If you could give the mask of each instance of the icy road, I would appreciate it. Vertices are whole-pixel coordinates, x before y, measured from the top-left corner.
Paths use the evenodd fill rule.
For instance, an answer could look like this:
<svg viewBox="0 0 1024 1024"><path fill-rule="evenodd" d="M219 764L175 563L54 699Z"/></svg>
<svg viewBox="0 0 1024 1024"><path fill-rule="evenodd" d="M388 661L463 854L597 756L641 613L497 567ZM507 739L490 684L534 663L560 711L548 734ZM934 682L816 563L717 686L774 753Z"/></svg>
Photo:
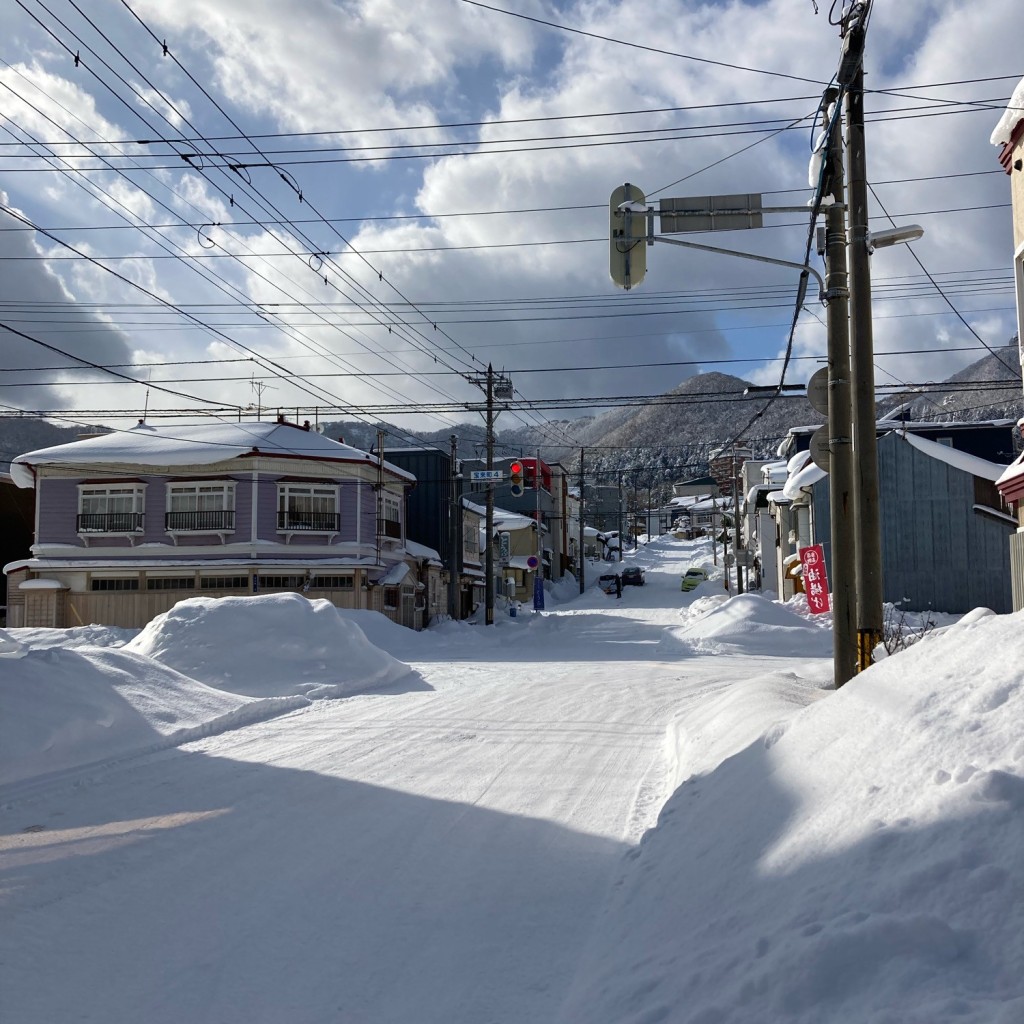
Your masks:
<svg viewBox="0 0 1024 1024"><path fill-rule="evenodd" d="M681 609L703 595L679 593L678 578L699 548L685 547L676 555L639 552L631 561L648 565L648 585L625 588L621 601L595 590L535 617L401 637L392 653L418 672L376 692L315 702L284 715L179 746L101 764L15 793L0 813L5 845L4 1018L21 1024L75 1021L144 1024L363 1022L378 1024L471 1024L554 1021L611 890L675 784L669 729L675 715L697 696L707 697L736 678L766 672L771 658L704 654L676 639ZM705 583L703 597L722 594L720 579Z"/></svg>

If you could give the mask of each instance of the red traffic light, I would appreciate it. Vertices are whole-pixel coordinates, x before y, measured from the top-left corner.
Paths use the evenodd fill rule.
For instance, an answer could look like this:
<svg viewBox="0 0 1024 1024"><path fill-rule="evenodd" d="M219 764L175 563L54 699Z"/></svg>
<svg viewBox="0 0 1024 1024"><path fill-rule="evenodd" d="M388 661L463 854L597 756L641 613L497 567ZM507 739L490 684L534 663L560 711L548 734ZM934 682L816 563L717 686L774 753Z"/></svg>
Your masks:
<svg viewBox="0 0 1024 1024"><path fill-rule="evenodd" d="M523 463L519 461L513 461L510 466L510 473L511 495L518 498L524 494L524 470Z"/></svg>

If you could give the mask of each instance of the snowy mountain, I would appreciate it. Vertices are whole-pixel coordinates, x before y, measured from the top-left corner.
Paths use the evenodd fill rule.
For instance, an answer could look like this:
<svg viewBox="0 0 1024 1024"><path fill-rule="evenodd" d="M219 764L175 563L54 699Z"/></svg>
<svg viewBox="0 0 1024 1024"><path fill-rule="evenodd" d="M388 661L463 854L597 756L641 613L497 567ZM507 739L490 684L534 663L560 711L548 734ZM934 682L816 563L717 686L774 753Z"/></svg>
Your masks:
<svg viewBox="0 0 1024 1024"><path fill-rule="evenodd" d="M878 401L880 413L892 417L897 409L901 418L920 420L949 420L967 422L991 419L1018 419L1024 411L1022 398L1021 367L1016 338L1012 338L1006 347L994 349L986 356L950 377L947 381L886 396Z"/></svg>

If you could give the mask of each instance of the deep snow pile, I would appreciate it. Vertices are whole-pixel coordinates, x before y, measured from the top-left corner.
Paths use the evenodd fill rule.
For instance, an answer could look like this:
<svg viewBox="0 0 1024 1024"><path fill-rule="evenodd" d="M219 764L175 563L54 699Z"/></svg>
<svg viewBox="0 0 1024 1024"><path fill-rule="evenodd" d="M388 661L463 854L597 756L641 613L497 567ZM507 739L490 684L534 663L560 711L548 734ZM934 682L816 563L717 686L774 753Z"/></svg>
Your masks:
<svg viewBox="0 0 1024 1024"><path fill-rule="evenodd" d="M1024 707L1024 613L1007 616L977 613L862 673L840 690L768 728L762 737L730 757L728 725L720 722L721 758L706 743L691 762L687 744L677 751L683 783L665 805L657 826L630 855L566 1010L565 1021L685 1021L689 1024L760 1024L765 1021L930 1024L941 1021L1011 1024L1024 1020L1024 908L1019 851L1024 847L1024 741L1019 736Z"/></svg>
<svg viewBox="0 0 1024 1024"><path fill-rule="evenodd" d="M776 656L827 656L831 655L832 635L829 622L817 617L801 614L789 605L769 600L757 594L747 593L731 598L720 596L701 599L682 612L688 617L685 623L671 632L677 639L704 653L716 653L726 649Z"/></svg>
<svg viewBox="0 0 1024 1024"><path fill-rule="evenodd" d="M308 601L297 594L220 599L198 598L185 600L138 632L93 626L76 629L0 631L0 784L13 783L181 743L289 711L315 698L334 697L385 686L410 676L410 667L371 643L354 620L325 601ZM378 613L365 612L357 617L382 639L393 631L414 638L413 632L394 625Z"/></svg>
<svg viewBox="0 0 1024 1024"><path fill-rule="evenodd" d="M126 647L218 689L250 696L293 694L321 697L333 697L389 684L409 673L409 667L372 644L354 621L325 600L309 600L298 594L288 593L246 597L194 598L180 602L150 622Z"/></svg>
<svg viewBox="0 0 1024 1024"><path fill-rule="evenodd" d="M5 638L0 635L0 784L9 784L177 744L274 715L308 702L298 697L281 697L253 700L213 689L140 655L125 650L102 647L63 650L49 645L36 650L26 643L4 656Z"/></svg>

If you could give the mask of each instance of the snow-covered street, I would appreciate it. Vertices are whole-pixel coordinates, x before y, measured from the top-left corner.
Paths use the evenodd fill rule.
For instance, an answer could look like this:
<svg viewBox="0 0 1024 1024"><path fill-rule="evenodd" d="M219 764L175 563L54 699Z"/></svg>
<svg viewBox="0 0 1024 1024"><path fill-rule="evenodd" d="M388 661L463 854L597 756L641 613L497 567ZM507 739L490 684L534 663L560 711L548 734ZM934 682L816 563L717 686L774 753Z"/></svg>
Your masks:
<svg viewBox="0 0 1024 1024"><path fill-rule="evenodd" d="M860 782L850 788L861 823L832 800L817 808L824 784L864 768L842 758L843 743L871 743L872 730L906 728L897 701L877 704L861 682L830 692L830 631L798 610L753 594L728 600L706 543L661 539L626 559L647 569L647 584L608 597L592 585L583 596L560 594L548 612L501 618L493 628L450 623L418 635L356 612L349 659L377 688L361 692L354 677L325 665L319 617L286 642L258 609L280 616L293 608L272 598L249 606L256 616L251 646L206 647L211 627L235 636L231 605L213 603L140 635L19 630L4 634L0 673L8 732L0 817L4 877L0 975L5 1018L24 1024L55 1022L422 1022L805 1021L922 1020L926 1017L869 1015L865 1008L885 986L885 963L832 999L824 980L836 971L836 952L792 970L797 938L775 935L782 912L770 896L793 866L848 844L867 818L913 820L921 814ZM812 900L833 946L866 963L877 945L910 962L908 972L889 979L889 996L912 996L908 978L954 985L957 957L980 957L983 940L968 950L955 922L907 905L887 924L872 915L872 880L886 847L872 848L848 875L836 907L818 885ZM1007 809L991 827L1005 830L1017 789L973 755L973 773L989 779L976 798ZM976 914L1020 882L998 856L986 858L988 889L974 885ZM680 574L693 563L709 565L713 578L692 593L679 593ZM930 877L938 887L967 854L960 848L935 858ZM858 907L877 930L846 947L840 941ZM764 956L779 976L752 1002L753 971ZM283 678L274 651L285 647L301 684ZM1001 684L999 709L1022 700L1018 684ZM831 816L828 825L802 826L799 807ZM986 833L977 822L957 840L970 844ZM912 650L877 665L875 673L917 656ZM1013 620L989 615L962 631ZM989 970L988 985L1020 985ZM133 708L135 718L115 709L113 694ZM848 730L848 714L863 720L864 730ZM756 880L781 870L775 888ZM1006 758L989 739L990 762ZM886 884L901 892L899 871Z"/></svg>

